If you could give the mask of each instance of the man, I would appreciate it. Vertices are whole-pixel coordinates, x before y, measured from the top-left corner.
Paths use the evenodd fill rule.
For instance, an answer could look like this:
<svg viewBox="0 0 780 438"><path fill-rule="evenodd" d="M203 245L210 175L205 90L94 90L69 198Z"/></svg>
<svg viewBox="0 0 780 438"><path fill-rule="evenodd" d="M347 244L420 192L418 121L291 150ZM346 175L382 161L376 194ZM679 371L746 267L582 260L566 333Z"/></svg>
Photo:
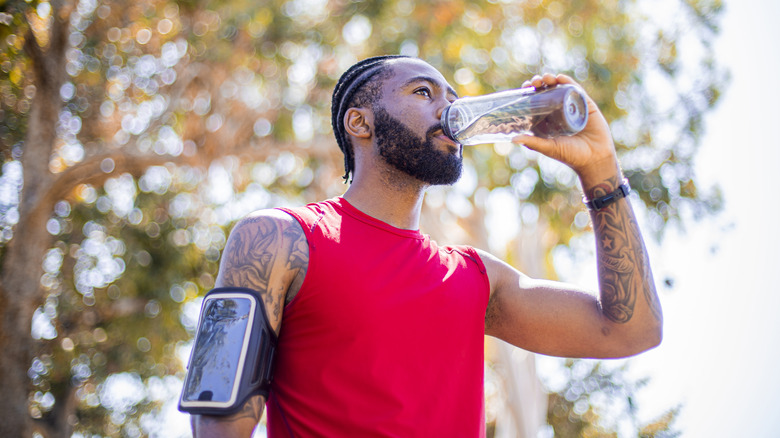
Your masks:
<svg viewBox="0 0 780 438"><path fill-rule="evenodd" d="M570 166L579 176L586 198L604 200L592 214L598 256L599 294L592 294L571 285L529 278L488 253L468 247L440 247L418 231L424 192L430 185L455 183L461 173L462 147L444 136L440 123L441 113L457 96L438 70L417 58L381 57L362 61L346 72L336 87L332 104L334 132L345 157L346 176L352 182L343 197L295 209L258 211L238 223L232 231L221 264L216 286L248 287L262 293L272 327L280 335L275 374L268 401L269 436L484 436L483 337L485 333L532 352L565 357L615 358L633 355L657 346L661 342L662 317L645 248L632 210L620 187L623 181L608 125L593 101L588 97L589 122L577 136L549 139L521 136L514 141ZM261 395L249 399L241 412L227 417L192 416L194 436L249 436L261 417L266 402ZM574 82L564 75L536 76L525 85L549 86Z"/></svg>

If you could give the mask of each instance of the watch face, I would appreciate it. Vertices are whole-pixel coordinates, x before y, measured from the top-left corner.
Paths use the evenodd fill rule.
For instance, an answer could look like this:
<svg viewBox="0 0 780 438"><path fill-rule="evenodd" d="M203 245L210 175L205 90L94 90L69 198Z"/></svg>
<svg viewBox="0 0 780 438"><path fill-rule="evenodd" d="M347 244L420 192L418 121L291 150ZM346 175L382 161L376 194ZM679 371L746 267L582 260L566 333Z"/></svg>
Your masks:
<svg viewBox="0 0 780 438"><path fill-rule="evenodd" d="M195 340L181 402L183 406L200 407L227 407L235 403L250 337L256 302L243 294L212 294L204 302L198 331Z"/></svg>

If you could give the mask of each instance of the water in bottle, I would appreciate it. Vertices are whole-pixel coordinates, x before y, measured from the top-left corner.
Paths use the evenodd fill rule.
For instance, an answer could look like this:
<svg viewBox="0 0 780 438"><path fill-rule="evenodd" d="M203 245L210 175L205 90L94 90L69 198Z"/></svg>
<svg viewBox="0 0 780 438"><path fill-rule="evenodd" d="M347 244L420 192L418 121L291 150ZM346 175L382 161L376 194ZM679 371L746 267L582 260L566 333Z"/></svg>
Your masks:
<svg viewBox="0 0 780 438"><path fill-rule="evenodd" d="M531 87L505 91L476 97L466 97L458 99L443 111L441 120L445 135L463 145L471 145L504 141L509 141L517 135L529 133L539 137L550 138L563 135L574 135L585 127L588 115L585 94L579 87L569 84L562 84L553 87L538 89Z"/></svg>

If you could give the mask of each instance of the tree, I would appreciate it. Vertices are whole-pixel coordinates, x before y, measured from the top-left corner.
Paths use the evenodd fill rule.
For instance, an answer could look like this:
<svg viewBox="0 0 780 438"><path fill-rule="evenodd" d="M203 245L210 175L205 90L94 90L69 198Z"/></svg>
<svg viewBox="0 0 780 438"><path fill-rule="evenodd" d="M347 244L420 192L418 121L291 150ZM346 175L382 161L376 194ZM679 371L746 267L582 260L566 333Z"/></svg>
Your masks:
<svg viewBox="0 0 780 438"><path fill-rule="evenodd" d="M649 382L645 379L634 382L626 376L627 364L616 367L605 366L605 362L566 359L560 372L568 377L562 386L551 391L548 396L547 421L557 438L582 437L617 438L621 424L630 428L637 438L672 438L679 436L679 432L674 430L673 424L680 410L679 406L673 407L656 419L645 425L640 425L637 416L636 391ZM603 414L608 414L609 419L602 419Z"/></svg>
<svg viewBox="0 0 780 438"><path fill-rule="evenodd" d="M704 213L718 208L718 196L698 190L691 170L705 114L718 98L726 77L715 62L710 43L717 32L718 1L670 0L667 6L681 11L673 21L658 22L635 1L606 0L504 2L438 1L417 4L408 1L368 2L197 0L131 2L123 0L5 0L0 7L0 149L3 155L1 215L0 336L3 399L0 403L2 436L70 436L71 431L134 435L158 404L152 396L139 400L113 400L100 391L116 383L153 385L180 371L175 345L191 336L184 309L214 283L215 263L229 224L250 209L326 198L340 193L341 157L334 146L329 123L330 92L339 74L356 59L381 52L420 55L442 70L464 96L517 86L531 74L551 70L568 72L584 84L612 123L626 174L648 208L656 233L687 210ZM422 226L440 240L488 245L521 268L532 263L513 235L509 241L486 228L484 218L498 214L491 206L508 193L527 224L545 222L542 274L554 275L549 253L586 230L573 175L551 162L507 145L471 147L467 152L467 180L454 189L430 194L425 206L443 223ZM697 46L690 53L680 40Z"/></svg>

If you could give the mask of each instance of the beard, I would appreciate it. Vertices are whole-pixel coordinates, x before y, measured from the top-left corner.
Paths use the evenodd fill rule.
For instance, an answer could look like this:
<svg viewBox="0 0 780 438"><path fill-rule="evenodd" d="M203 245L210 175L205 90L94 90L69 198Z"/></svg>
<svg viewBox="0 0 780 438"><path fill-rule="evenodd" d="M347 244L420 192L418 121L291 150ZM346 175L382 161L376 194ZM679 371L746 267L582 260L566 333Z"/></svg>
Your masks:
<svg viewBox="0 0 780 438"><path fill-rule="evenodd" d="M380 154L388 164L405 173L423 182L433 185L451 185L459 179L462 171L462 156L437 149L433 143L433 133L441 129L439 124L428 129L424 141L417 137L414 132L400 121L390 115L382 107L377 107L375 111L375 133Z"/></svg>

